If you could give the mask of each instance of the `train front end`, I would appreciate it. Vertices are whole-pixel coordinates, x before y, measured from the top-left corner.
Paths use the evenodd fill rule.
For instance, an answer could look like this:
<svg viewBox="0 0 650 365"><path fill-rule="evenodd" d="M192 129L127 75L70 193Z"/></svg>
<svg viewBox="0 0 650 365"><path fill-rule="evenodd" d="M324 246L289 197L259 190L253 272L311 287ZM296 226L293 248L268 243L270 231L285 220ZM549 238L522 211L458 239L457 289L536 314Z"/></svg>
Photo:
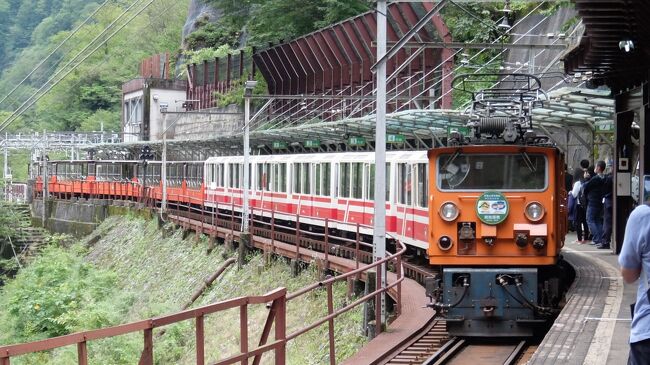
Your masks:
<svg viewBox="0 0 650 365"><path fill-rule="evenodd" d="M556 148L514 145L481 145L438 148L429 151L430 175L430 229L428 254L430 264L440 266L442 274L427 281L427 293L431 299L430 306L445 316L450 335L467 337L480 336L531 336L556 313L562 300L564 289L563 269L558 267L559 252L564 243L566 231L566 218L564 180L561 155Z"/></svg>

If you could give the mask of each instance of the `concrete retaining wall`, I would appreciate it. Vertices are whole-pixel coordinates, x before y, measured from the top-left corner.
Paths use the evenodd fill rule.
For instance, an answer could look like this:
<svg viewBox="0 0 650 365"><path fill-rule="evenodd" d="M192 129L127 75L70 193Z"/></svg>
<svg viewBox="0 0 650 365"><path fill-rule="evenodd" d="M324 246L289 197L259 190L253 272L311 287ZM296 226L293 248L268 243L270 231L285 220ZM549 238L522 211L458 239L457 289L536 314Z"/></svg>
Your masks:
<svg viewBox="0 0 650 365"><path fill-rule="evenodd" d="M235 104L225 108L217 108L208 110L209 112L216 113L203 115L199 114L184 114L180 115L178 120L170 129L166 138L178 140L184 140L214 138L225 135L232 134L239 132L243 126L243 115L240 110ZM169 126L174 121L169 119L167 122Z"/></svg>
<svg viewBox="0 0 650 365"><path fill-rule="evenodd" d="M49 199L46 203L46 215L45 224L43 224L43 199L37 199L32 202L31 207L32 221L34 226L43 227L53 232L70 234L79 237L89 234L105 219L111 215L125 215L133 210L137 211L136 203L130 202L115 202L111 200L93 199L77 199L68 201Z"/></svg>

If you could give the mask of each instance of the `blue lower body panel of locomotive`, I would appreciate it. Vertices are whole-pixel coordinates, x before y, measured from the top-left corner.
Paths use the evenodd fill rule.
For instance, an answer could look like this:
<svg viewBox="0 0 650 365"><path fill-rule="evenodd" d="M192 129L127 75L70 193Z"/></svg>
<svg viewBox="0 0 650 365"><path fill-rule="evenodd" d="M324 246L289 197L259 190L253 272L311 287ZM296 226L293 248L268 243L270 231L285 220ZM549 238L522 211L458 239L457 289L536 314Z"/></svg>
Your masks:
<svg viewBox="0 0 650 365"><path fill-rule="evenodd" d="M533 336L537 326L546 321L535 317L535 313L531 304L537 304L537 269L533 268L445 268L443 272L444 304L450 306L447 312L447 328L450 336L471 337L522 337Z"/></svg>

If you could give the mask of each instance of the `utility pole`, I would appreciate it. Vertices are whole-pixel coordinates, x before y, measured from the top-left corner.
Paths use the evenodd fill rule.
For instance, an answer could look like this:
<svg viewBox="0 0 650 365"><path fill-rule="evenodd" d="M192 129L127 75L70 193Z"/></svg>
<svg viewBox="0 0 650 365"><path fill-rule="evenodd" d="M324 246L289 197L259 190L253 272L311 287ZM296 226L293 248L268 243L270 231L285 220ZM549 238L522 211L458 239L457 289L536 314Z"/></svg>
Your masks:
<svg viewBox="0 0 650 365"><path fill-rule="evenodd" d="M42 227L46 229L47 207L47 198L49 194L48 177L48 161L45 148L43 148L41 153L42 175L43 186L42 193L43 191L42 206Z"/></svg>
<svg viewBox="0 0 650 365"><path fill-rule="evenodd" d="M4 162L3 177L6 181L7 176L8 166L7 160L8 156L8 145L7 147L8 141L8 135L9 134L5 133L4 150Z"/></svg>
<svg viewBox="0 0 650 365"><path fill-rule="evenodd" d="M165 213L167 209L167 149L166 140L167 128L166 124L167 118L167 108L165 103L165 108L161 105L160 109L162 116L162 131L163 129L162 138L163 142L162 151L162 164L161 169L162 191L161 214Z"/></svg>
<svg viewBox="0 0 650 365"><path fill-rule="evenodd" d="M239 247L239 257L238 264L240 268L243 264L243 261L246 247L250 244L249 219L249 198L250 176L250 143L249 139L250 107L250 100L257 82L258 81L250 80L245 82L244 103L244 136L243 147L244 151L243 194L242 214L241 237L241 241Z"/></svg>
<svg viewBox="0 0 650 365"><path fill-rule="evenodd" d="M10 191L9 187L10 183L8 177L9 176L8 171L8 158L7 133L5 138L4 153L4 166L3 170L4 190L4 199L8 201L9 195L9 191Z"/></svg>
<svg viewBox="0 0 650 365"><path fill-rule="evenodd" d="M377 0L377 60L381 60L377 65L376 81L377 79L376 119L375 152L375 181L373 231L373 252L374 262L386 258L386 229L385 225L386 215L386 185L386 87L386 60L382 60L386 52L386 19L387 5L386 0ZM380 305L381 323L376 324L376 334L381 333L382 324L386 323L386 312L385 293L381 292L380 297ZM377 276L381 278L379 285L382 289L386 289L386 265L382 264L377 269Z"/></svg>

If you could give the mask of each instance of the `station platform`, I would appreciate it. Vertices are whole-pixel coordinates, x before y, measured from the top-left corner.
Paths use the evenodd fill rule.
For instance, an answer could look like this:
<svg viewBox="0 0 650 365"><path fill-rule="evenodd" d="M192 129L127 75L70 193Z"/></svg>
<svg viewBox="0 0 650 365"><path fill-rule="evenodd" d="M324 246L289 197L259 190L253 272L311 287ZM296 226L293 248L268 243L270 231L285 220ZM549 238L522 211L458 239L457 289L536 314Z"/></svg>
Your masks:
<svg viewBox="0 0 650 365"><path fill-rule="evenodd" d="M622 279L618 263L618 256L608 249L598 249L593 245L572 243L577 237L572 233L567 236L565 247L562 252L564 256L576 269L576 280L569 293L566 306L528 363L533 364L587 364L591 365L618 364L626 364L629 348L628 344L631 319L629 305L636 300L637 283L625 284Z"/></svg>
<svg viewBox="0 0 650 365"><path fill-rule="evenodd" d="M549 332L527 363L532 364L555 364L572 365L576 364L595 365L626 364L629 350L630 313L628 305L635 301L637 284L625 284L621 277L616 255L611 250L599 249L592 245L572 243L577 237L571 232L567 237L562 253L565 258L576 270L576 279L569 292L566 305ZM416 305L408 308L390 330L372 341L358 353L344 362L344 364L382 364L390 354L386 349L405 340L404 334L415 327L415 323L430 320L431 311ZM409 299L419 301L424 294L424 287L412 286L407 291L414 291L408 295Z"/></svg>

